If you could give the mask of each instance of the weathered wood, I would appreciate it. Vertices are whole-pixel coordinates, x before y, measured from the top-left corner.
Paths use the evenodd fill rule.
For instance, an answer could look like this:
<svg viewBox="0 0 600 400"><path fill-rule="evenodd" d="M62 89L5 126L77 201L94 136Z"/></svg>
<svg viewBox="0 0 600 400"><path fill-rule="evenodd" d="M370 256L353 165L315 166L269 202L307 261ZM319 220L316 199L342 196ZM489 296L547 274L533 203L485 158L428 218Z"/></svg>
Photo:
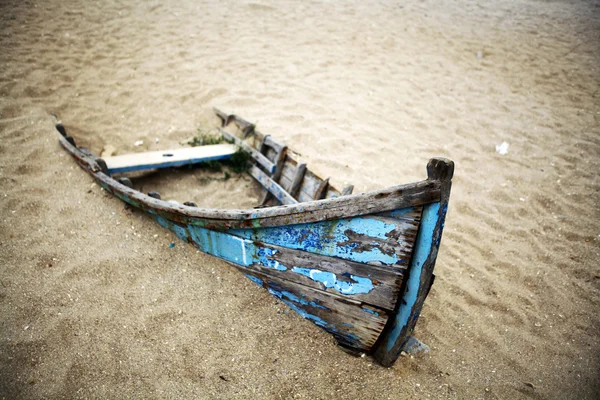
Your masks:
<svg viewBox="0 0 600 400"><path fill-rule="evenodd" d="M321 256L305 252L258 242L246 239L227 232L219 232L199 227L179 224L157 216L152 216L160 225L174 232L183 240L192 242L204 252L226 260L244 268L244 271L253 270L277 278L307 286L319 291L325 296L342 296L349 301L356 301L390 311L394 309L397 296L403 277L403 272Z"/></svg>
<svg viewBox="0 0 600 400"><path fill-rule="evenodd" d="M208 161L226 159L231 157L236 151L236 146L229 144L215 144L217 145L202 146L159 151L127 154L104 158L107 165L109 174L137 171L152 169L190 165Z"/></svg>
<svg viewBox="0 0 600 400"><path fill-rule="evenodd" d="M376 359L384 365L391 365L407 343L433 280L433 269L441 237L451 184L453 162L442 159L433 159L428 163L428 180L371 192L255 210L213 210L166 202L138 192L112 179L100 165L100 160L61 136L61 145L108 191L132 205L146 211L162 225L172 230L182 239L193 243L203 250L231 263L302 315L332 333L341 344L360 351L372 351ZM318 189L328 183L307 170L303 175L301 193L321 197L330 195L330 189ZM286 191L257 166L253 165L254 174L280 195ZM289 170L284 163L282 171Z"/></svg>
<svg viewBox="0 0 600 400"><path fill-rule="evenodd" d="M160 217L154 217L160 225L177 233L179 237L186 241L195 243L202 251L221 258L250 270L254 270L266 275L293 282L321 291L326 295L344 296L349 299L390 311L394 310L402 282L404 271L349 261L337 258L318 255L307 252L250 240L231 232L218 232L195 226L178 224Z"/></svg>
<svg viewBox="0 0 600 400"><path fill-rule="evenodd" d="M222 134L225 139L232 141L237 145L250 154L251 157L258 162L265 168L268 173L272 174L275 170L275 164L272 162L264 155L257 150L252 147L236 136L225 130L221 128L218 129Z"/></svg>
<svg viewBox="0 0 600 400"><path fill-rule="evenodd" d="M353 185L346 185L342 190L341 195L344 196L352 194L354 187Z"/></svg>
<svg viewBox="0 0 600 400"><path fill-rule="evenodd" d="M282 170L281 178L285 178L291 182L293 180L296 173L298 162L292 158L290 157L289 152L286 158Z"/></svg>
<svg viewBox="0 0 600 400"><path fill-rule="evenodd" d="M284 247L255 242L256 245L262 248L265 256L260 263L256 263L249 266L247 268L256 270L264 274L293 282L329 293L342 294L356 300L388 310L390 313L394 310L403 278L403 271L382 267L362 264L333 257L329 257Z"/></svg>
<svg viewBox="0 0 600 400"><path fill-rule="evenodd" d="M454 169L454 163L446 159L439 158L430 160L427 167L428 176L430 180L441 181L440 201L425 205L409 269L409 275L405 285L405 291L396 307L395 314L389 321L381 335L374 350L374 358L384 366L391 366L397 359L411 336L434 278L433 272L442 235L448 204Z"/></svg>
<svg viewBox="0 0 600 400"><path fill-rule="evenodd" d="M295 173L291 182L289 191L292 196L296 197L299 190L304 177L304 175L306 172L307 168L305 163L300 163L298 164L297 164Z"/></svg>
<svg viewBox="0 0 600 400"><path fill-rule="evenodd" d="M278 143L276 144L277 148L273 147L276 142L273 140L268 140L271 136L265 136L261 145L261 153L266 152L268 157L271 161L275 163L275 169L271 177L273 181L278 182L282 172L283 167L286 157L287 150L287 146L282 145ZM260 203L261 205L265 205L269 200L271 196L271 191L266 191ZM274 152L272 158L269 157L267 149L268 149Z"/></svg>
<svg viewBox="0 0 600 400"><path fill-rule="evenodd" d="M396 219L409 221L414 223L418 223L421 219L422 213L422 206L417 206L415 207L405 208L374 214L378 216L392 218Z"/></svg>
<svg viewBox="0 0 600 400"><path fill-rule="evenodd" d="M314 201L315 200L320 200L324 198L327 189L329 184L329 178L323 180L317 188L313 196Z"/></svg>
<svg viewBox="0 0 600 400"><path fill-rule="evenodd" d="M334 198L339 196L339 192L335 191L336 190L331 190L331 186L329 186L323 197L323 199L327 199Z"/></svg>
<svg viewBox="0 0 600 400"><path fill-rule="evenodd" d="M92 172L96 172L101 171L100 167L97 163L97 157L87 154L79 149L72 143L66 139L67 138L61 134L59 138L59 142L63 148L71 154L79 165L84 169Z"/></svg>
<svg viewBox="0 0 600 400"><path fill-rule="evenodd" d="M369 263L375 265L385 265L391 268L404 269L410 258L418 226L410 221L368 215L359 217L274 227L229 230L232 234L251 240L343 259L363 263Z"/></svg>
<svg viewBox="0 0 600 400"><path fill-rule="evenodd" d="M216 115L221 119L222 123L222 127L226 127L230 122L234 122L238 128L242 131L245 138L255 133L255 125L234 114L227 114L215 108L213 108Z"/></svg>
<svg viewBox="0 0 600 400"><path fill-rule="evenodd" d="M444 158L432 158L427 165L427 169L428 179L432 180L447 181L451 181L454 173L454 162Z"/></svg>
<svg viewBox="0 0 600 400"><path fill-rule="evenodd" d="M320 178L311 171L307 169L304 175L297 197L300 202L303 202L315 200L315 195L317 195L318 190L322 187L324 180Z"/></svg>
<svg viewBox="0 0 600 400"><path fill-rule="evenodd" d="M283 145L272 138L271 135L265 135L255 130L255 125L234 114L228 114L213 107L213 109L216 115L222 120L222 129L232 122L244 133L244 138L252 134L256 137L261 139L260 153L264 155L276 165L274 154L281 152ZM341 194L339 191L328 184L324 186L322 192L319 196L315 197L317 191L324 180L309 170L307 182L302 184L303 188L294 197L303 202L315 199L332 198L336 197ZM273 178L284 188L289 189L287 180L292 181L294 177L287 175L285 170L282 175ZM230 133L221 129L224 134L229 140L234 140L237 144L239 139ZM296 164L295 160L289 156L284 159L284 164ZM266 191L261 204L265 204L269 196ZM266 166L268 173L274 174L274 171L270 169ZM248 151L253 148L246 144L248 148L244 147L244 150ZM269 149L263 151L264 147Z"/></svg>
<svg viewBox="0 0 600 400"><path fill-rule="evenodd" d="M271 135L265 135L264 137L264 141L265 145L272 148L275 152L280 153L286 148L287 150L287 146L273 139Z"/></svg>
<svg viewBox="0 0 600 400"><path fill-rule="evenodd" d="M267 158L268 159L274 163L276 163L277 162L278 154L275 150L269 147L268 146L265 150L265 152L263 153Z"/></svg>
<svg viewBox="0 0 600 400"><path fill-rule="evenodd" d="M272 294L280 299L303 317L310 320L330 333L343 345L367 352L372 348L386 323L388 318L384 310L378 310L372 313L373 307L364 308L360 302L353 302L341 296L327 295L320 291L291 282L264 275L254 271L248 271L247 276L260 286L265 288Z"/></svg>
<svg viewBox="0 0 600 400"><path fill-rule="evenodd" d="M294 204L299 203L277 183L255 165L251 165L249 169L248 173L252 176L267 190L271 193L283 204Z"/></svg>
<svg viewBox="0 0 600 400"><path fill-rule="evenodd" d="M239 210L220 210L214 209L181 207L151 198L137 191L120 184L105 174L91 171L93 176L101 186L111 193L133 206L155 213L171 220L220 230L258 226L266 227L309 222L356 216L387 211L439 201L440 197L440 182L427 180L370 192L324 200L259 209ZM76 158L82 167L88 169L90 162L81 158L78 153ZM75 148L71 147L75 152L80 153Z"/></svg>
<svg viewBox="0 0 600 400"><path fill-rule="evenodd" d="M354 263L346 263L346 268L335 259L326 260L322 256L312 264L306 264L307 255L297 251L263 244L224 232L219 232L195 226L186 226L152 215L159 224L177 234L181 239L192 243L203 251L221 258L233 264L248 276L261 279L251 279L269 289L272 294L282 299L296 311L330 332L343 344L366 351L370 350L382 331L387 321L389 309L396 298L397 289L393 294L385 293L387 300L382 308L372 303L379 303L385 288L382 282L393 284L399 289L401 285L401 274L393 274L379 267L361 266ZM361 278L376 282L379 289L370 288L368 297L364 297L360 290L367 286L363 283L357 287L343 286L336 291L327 291L322 288L316 288L308 281L302 281L302 276L306 276L305 270L312 265L318 266L320 274L327 268L337 277L339 272L344 270L359 284ZM304 265L295 270L281 262ZM367 272L368 278L352 275L362 270L363 275ZM276 272L288 271L287 280ZM318 276L311 276L317 282L323 278ZM343 293L354 290L359 293Z"/></svg>

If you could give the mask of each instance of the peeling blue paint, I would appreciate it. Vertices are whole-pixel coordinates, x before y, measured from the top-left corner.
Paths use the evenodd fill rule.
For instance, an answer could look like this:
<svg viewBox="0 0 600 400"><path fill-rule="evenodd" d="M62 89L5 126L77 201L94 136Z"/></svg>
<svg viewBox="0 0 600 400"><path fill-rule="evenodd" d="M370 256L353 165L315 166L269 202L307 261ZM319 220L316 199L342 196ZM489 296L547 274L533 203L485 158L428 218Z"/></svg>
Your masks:
<svg viewBox="0 0 600 400"><path fill-rule="evenodd" d="M348 280L339 280L335 273L313 269L307 269L298 267L290 268L273 259L279 250L256 245L252 238L252 232L265 230L263 229L233 230L226 232L215 231L196 225L182 226L155 214L151 216L162 226L174 232L177 236L186 241L193 241L202 251L238 265L246 267L257 264L280 271L292 270L324 284L345 295L368 293L373 289L373 282L368 278L356 276L348 273L342 275ZM284 241L296 239L302 243L295 246L286 245L286 247L299 248L322 249L325 255L332 248L347 247L334 254L341 254L345 251L351 252L352 246L336 246L336 240L349 240L343 232L350 226L354 226L355 232L367 232L369 227L357 227L359 220L373 221L367 218L359 218L352 221L344 220L338 224L332 224L328 235L323 224L314 232L306 225L300 229L289 227L282 232L287 234ZM360 338L346 331L352 325L342 323L338 326L310 312L310 310L320 310L333 311L314 299L305 299L285 290L275 290L269 287L269 292L280 299L297 313L336 336L340 341L350 344L360 344ZM372 237L384 237L386 233L396 228L392 224L378 223L366 223L377 228ZM246 276L259 286L266 287L268 283L247 273ZM360 259L364 256L371 260L378 250L365 254L357 254L353 259ZM278 228L274 228L271 237L276 238ZM232 234L246 232L242 238Z"/></svg>
<svg viewBox="0 0 600 400"><path fill-rule="evenodd" d="M416 240L409 268L409 276L405 292L402 298L400 299L401 303L397 314L394 318L393 328L388 337L386 347L389 352L392 349L402 330L408 323L414 305L417 299L417 296L421 281L421 274L423 266L429 255L433 247L433 236L438 218L438 214L440 210L440 202L424 205L420 227Z"/></svg>
<svg viewBox="0 0 600 400"><path fill-rule="evenodd" d="M371 280L367 278L350 275L350 279L354 280L356 283L338 280L336 274L329 272L316 269L312 269L297 267L293 267L291 271L308 277L314 281L322 283L326 288L333 288L339 292L346 295L363 294L369 293L374 288Z"/></svg>
<svg viewBox="0 0 600 400"><path fill-rule="evenodd" d="M246 277L255 283L259 286L263 287L263 283L262 280L254 276L247 274L245 274Z"/></svg>
<svg viewBox="0 0 600 400"><path fill-rule="evenodd" d="M379 313L373 310L363 307L362 309L364 312L372 314L378 317L379 317Z"/></svg>
<svg viewBox="0 0 600 400"><path fill-rule="evenodd" d="M355 251L360 244L348 237L346 232L352 232L358 235L362 235L381 240L388 241L387 234L395 230L397 226L374 218L358 217L356 218L344 219L264 228L244 229L235 229L227 232L247 239L324 255L337 257L362 263L377 262L388 265L392 265L404 261L396 255L384 254L378 247L379 243L376 239L369 243L374 247L368 250Z"/></svg>
<svg viewBox="0 0 600 400"><path fill-rule="evenodd" d="M254 263L255 259L253 256L255 252L255 248L252 242L220 232L214 231L199 227L189 225L188 230L192 239L203 251L239 265L248 266Z"/></svg>
<svg viewBox="0 0 600 400"><path fill-rule="evenodd" d="M261 264L269 268L272 268L281 271L286 271L288 268L277 261L268 257L273 257L278 251L274 249L262 247L259 247L256 253L257 253L258 259Z"/></svg>
<svg viewBox="0 0 600 400"><path fill-rule="evenodd" d="M329 324L325 321L317 316L310 314L290 301L282 299L283 302L304 318L313 321L317 325L322 327L327 330L331 332L338 332L333 325Z"/></svg>

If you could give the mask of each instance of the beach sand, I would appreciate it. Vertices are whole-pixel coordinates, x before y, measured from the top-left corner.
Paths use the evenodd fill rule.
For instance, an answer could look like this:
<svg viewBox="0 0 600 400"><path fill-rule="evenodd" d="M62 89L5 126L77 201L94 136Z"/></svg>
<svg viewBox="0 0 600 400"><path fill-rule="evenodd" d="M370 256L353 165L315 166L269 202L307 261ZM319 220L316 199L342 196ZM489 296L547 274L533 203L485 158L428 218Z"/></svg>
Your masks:
<svg viewBox="0 0 600 400"><path fill-rule="evenodd" d="M0 399L133 398L402 399L406 398L555 399L594 399L600 391L600 127L600 5L595 2L501 0L487 3L452 0L393 2L254 2L148 1L1 1L0 12ZM401 357L393 368L382 368L369 357L355 358L338 349L332 337L293 312L224 262L197 251L105 192L60 148L50 115L55 112L79 143L98 153L109 144L121 153L170 148L212 121L212 106L241 115L299 152L311 168L338 187L352 182L358 192L424 179L427 160L437 155L455 160L456 168L448 216L436 268L437 277L414 333L432 348L424 357ZM249 181L236 178L204 187L189 178L173 189L209 206L226 208L257 201ZM505 156L494 151L502 141L511 144Z"/></svg>

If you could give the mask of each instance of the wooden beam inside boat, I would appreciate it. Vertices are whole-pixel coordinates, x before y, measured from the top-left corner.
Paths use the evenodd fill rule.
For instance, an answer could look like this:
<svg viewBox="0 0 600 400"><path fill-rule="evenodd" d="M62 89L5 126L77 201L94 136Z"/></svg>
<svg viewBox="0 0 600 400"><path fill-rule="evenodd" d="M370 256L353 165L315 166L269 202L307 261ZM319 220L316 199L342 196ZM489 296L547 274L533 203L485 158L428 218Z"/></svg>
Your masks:
<svg viewBox="0 0 600 400"><path fill-rule="evenodd" d="M300 186L303 180L307 167L305 163L301 163L297 165L295 173L289 189L290 193L292 196L296 196L300 188Z"/></svg>
<svg viewBox="0 0 600 400"><path fill-rule="evenodd" d="M255 178L260 184L274 196L283 204L294 204L299 203L276 182L272 179L265 173L259 169L256 165L252 165L249 170L249 174Z"/></svg>
<svg viewBox="0 0 600 400"><path fill-rule="evenodd" d="M236 152L236 146L231 144L219 144L215 145L205 146L158 151L120 155L105 158L109 174L128 172L152 169L182 166L184 165L195 164L208 161L228 159Z"/></svg>
<svg viewBox="0 0 600 400"><path fill-rule="evenodd" d="M252 147L236 136L225 130L221 128L218 129L222 134L225 139L232 141L237 145L250 154L252 158L258 162L271 174L275 171L276 165L272 162L264 155Z"/></svg>

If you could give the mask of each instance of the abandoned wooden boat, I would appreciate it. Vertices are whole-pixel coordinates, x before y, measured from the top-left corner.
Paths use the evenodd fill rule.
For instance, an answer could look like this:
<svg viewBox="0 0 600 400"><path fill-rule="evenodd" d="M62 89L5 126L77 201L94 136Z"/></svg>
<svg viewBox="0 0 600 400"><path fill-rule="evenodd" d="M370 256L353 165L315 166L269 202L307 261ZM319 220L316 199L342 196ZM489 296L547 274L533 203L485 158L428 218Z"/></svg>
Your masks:
<svg viewBox="0 0 600 400"><path fill-rule="evenodd" d="M79 147L61 124L55 125L61 134L60 143L102 187L125 202L146 212L161 225L201 250L229 262L254 282L267 290L305 318L331 333L343 347L353 352L370 354L384 366L392 365L403 350L408 351L420 345L411 335L434 279L433 271L444 225L454 167L453 162L442 158L431 159L427 164L427 180L360 194L351 194L351 186L339 191L296 160L287 147L268 136L256 131L254 125L237 116L214 110L222 122L221 133L233 143L117 156L102 159ZM200 208L190 202L179 204L163 201L157 193L145 194L133 189L129 179L110 176L134 171L186 165L231 157L240 146L252 156L248 172L266 189L262 204L277 203L271 206L246 210L224 210ZM229 127L236 129L238 135L231 133ZM256 141L254 147L247 138Z"/></svg>

